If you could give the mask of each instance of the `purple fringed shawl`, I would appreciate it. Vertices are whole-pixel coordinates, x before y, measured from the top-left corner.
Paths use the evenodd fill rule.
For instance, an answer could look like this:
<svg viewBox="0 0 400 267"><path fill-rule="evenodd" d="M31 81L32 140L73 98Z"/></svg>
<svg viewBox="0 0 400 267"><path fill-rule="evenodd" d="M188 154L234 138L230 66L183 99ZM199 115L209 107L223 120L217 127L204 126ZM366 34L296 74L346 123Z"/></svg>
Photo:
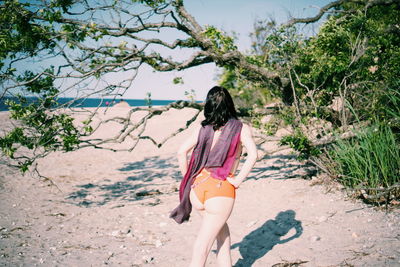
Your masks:
<svg viewBox="0 0 400 267"><path fill-rule="evenodd" d="M201 127L199 134L197 143L193 151L189 164L188 169L180 185L179 195L180 199L180 204L171 212L170 217L180 224L189 219L192 208L189 197L191 186L194 177L205 167L209 167L212 169L223 166L228 154L232 147L236 150L242 126L242 123L236 119L230 119L224 126L217 142L211 152L210 150L213 142L214 130L211 124ZM221 179L226 178L225 174L224 177L217 177Z"/></svg>

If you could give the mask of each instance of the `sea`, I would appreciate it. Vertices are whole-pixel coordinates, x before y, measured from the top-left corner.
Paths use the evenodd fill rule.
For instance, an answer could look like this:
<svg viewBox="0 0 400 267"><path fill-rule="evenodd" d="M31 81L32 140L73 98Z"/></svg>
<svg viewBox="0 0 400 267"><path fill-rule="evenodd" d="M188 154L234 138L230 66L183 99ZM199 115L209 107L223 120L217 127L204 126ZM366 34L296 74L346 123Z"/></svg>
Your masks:
<svg viewBox="0 0 400 267"><path fill-rule="evenodd" d="M101 98L91 98L79 99L77 100L73 98L63 97L56 99L60 106L66 104L70 107L84 108L95 107L105 107L109 106L110 107L117 103L123 101L127 102L130 106L134 107L145 106L149 106L148 100L144 99L127 99ZM151 99L151 106L164 106L176 101L178 100L155 100ZM3 97L0 101L0 111L7 111L8 107L5 103L7 99L13 100L18 102L18 99L14 97ZM27 105L35 102L39 99L35 97L26 97L27 101Z"/></svg>

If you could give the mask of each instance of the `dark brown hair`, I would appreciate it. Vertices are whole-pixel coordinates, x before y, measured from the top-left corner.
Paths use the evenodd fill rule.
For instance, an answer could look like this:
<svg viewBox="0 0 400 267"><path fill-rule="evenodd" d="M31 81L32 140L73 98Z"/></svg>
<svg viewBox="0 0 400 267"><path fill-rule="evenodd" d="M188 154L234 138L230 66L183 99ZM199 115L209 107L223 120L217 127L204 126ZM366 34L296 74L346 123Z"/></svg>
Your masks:
<svg viewBox="0 0 400 267"><path fill-rule="evenodd" d="M214 130L216 130L223 126L229 119L233 118L237 119L237 115L232 98L227 89L219 86L215 86L209 90L206 100L204 109L204 113L205 119L201 122L202 126L211 125L213 126Z"/></svg>

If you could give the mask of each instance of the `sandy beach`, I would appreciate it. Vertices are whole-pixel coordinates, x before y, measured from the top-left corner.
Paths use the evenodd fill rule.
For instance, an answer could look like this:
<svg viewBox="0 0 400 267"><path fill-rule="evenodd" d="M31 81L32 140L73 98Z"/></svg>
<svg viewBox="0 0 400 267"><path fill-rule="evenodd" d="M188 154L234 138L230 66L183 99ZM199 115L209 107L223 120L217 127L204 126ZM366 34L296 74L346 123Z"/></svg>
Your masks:
<svg viewBox="0 0 400 267"><path fill-rule="evenodd" d="M67 153L55 152L38 161L38 168L42 175L51 178L55 185L28 174L23 176L17 171L5 165L5 158L0 158L0 266L142 266L181 267L188 266L193 242L200 223L200 216L194 212L189 222L179 225L169 218L169 213L178 203L178 188L181 177L177 166L176 153L179 144L193 131L192 127L169 140L159 149L148 140L141 140L132 152L114 152L102 149L86 148ZM312 267L345 266L400 266L400 213L398 209L387 212L382 208L371 207L358 200L349 199L339 185L319 183L313 167L297 160L289 150L285 150L260 157L250 175L237 192L235 208L228 222L232 237L232 254L234 266L308 266ZM173 109L148 121L145 133L160 141L184 125L197 110L186 108L181 110ZM119 132L121 126L111 121L95 133L95 138L108 138ZM99 117L123 116L129 112L129 107L112 107L105 113L99 111ZM5 129L9 123L8 112L0 112L0 128ZM277 142L265 142L259 150L269 151L277 147ZM131 146L133 141L128 139L123 143L109 146L122 148ZM207 266L216 266L215 253L211 252ZM139 120L144 113L137 113L131 120ZM76 114L77 122L84 119L84 114ZM195 123L200 123L200 116Z"/></svg>

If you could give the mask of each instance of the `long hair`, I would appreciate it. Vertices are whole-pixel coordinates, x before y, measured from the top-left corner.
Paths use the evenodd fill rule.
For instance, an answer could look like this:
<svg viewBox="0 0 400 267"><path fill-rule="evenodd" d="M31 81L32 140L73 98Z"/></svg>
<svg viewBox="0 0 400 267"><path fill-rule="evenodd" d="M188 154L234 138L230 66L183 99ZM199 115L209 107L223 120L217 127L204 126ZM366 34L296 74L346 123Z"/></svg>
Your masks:
<svg viewBox="0 0 400 267"><path fill-rule="evenodd" d="M215 86L210 89L207 95L204 111L205 120L201 122L202 126L212 125L214 130L217 130L224 125L229 119L233 118L237 119L237 115L232 98L227 89L219 86Z"/></svg>

